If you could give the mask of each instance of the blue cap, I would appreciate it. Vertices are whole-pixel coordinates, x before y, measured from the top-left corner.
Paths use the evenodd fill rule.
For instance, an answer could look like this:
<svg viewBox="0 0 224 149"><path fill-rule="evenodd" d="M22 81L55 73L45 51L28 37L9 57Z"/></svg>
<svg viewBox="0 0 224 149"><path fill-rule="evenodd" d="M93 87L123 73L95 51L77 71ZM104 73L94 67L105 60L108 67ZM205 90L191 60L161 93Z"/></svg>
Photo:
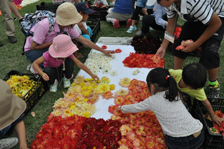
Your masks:
<svg viewBox="0 0 224 149"><path fill-rule="evenodd" d="M94 10L90 9L88 5L86 3L82 2L78 3L77 5L75 5L78 12L83 12L87 14L91 14L95 12Z"/></svg>

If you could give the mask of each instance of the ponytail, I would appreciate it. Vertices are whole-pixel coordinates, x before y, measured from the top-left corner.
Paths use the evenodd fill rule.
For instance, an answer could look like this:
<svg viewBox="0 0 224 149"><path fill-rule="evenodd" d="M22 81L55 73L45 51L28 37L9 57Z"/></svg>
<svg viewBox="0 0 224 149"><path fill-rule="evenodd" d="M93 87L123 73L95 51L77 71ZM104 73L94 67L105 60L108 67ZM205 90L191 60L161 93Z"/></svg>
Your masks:
<svg viewBox="0 0 224 149"><path fill-rule="evenodd" d="M164 98L169 100L170 101L176 101L180 99L178 97L177 99L178 93L178 91L176 82L173 77L171 77L169 72L168 69L160 68L156 68L152 70L151 70L148 75L146 81L149 89L150 91L150 84L156 84L156 91L163 91L167 90L164 96Z"/></svg>

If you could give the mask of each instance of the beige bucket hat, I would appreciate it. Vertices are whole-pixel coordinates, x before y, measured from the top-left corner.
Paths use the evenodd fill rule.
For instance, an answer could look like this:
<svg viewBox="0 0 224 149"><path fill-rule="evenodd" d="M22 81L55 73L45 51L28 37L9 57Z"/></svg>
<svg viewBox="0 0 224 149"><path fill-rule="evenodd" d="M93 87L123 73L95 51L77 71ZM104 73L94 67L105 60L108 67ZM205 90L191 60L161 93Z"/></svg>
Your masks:
<svg viewBox="0 0 224 149"><path fill-rule="evenodd" d="M26 104L25 101L13 94L11 89L9 85L4 81L0 79L0 130L4 128L13 122L24 112L26 108Z"/></svg>
<svg viewBox="0 0 224 149"><path fill-rule="evenodd" d="M78 13L76 8L73 4L69 2L64 2L66 3L63 3L57 8L56 13L56 23L62 26L66 26L71 25L78 23L82 20L82 16Z"/></svg>

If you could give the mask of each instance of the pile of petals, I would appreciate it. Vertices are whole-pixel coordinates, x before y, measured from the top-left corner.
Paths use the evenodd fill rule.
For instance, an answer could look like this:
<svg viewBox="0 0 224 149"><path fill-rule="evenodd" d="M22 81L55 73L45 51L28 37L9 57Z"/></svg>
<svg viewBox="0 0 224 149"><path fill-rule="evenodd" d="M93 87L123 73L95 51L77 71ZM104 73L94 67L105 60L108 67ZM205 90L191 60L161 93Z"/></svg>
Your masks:
<svg viewBox="0 0 224 149"><path fill-rule="evenodd" d="M215 113L218 117L222 118L222 122L220 126L218 126L218 125L214 123L213 125L214 126L210 128L210 131L215 134L222 134L224 140L224 113L221 112L223 111L218 110L220 111L215 111Z"/></svg>
<svg viewBox="0 0 224 149"><path fill-rule="evenodd" d="M142 54L134 53L130 53L130 55L123 60L123 63L125 67L136 68L134 67L141 68L149 68L164 67L164 59L162 58L158 60L160 61L155 61L154 58L154 54Z"/></svg>
<svg viewBox="0 0 224 149"><path fill-rule="evenodd" d="M142 101L150 96L147 85L144 81L140 81L135 79L133 79L128 87L129 91L128 95L124 96L118 96L115 100L115 105L110 106L108 110L110 113L115 114L111 116L112 121L113 120L118 120L123 124L120 128L121 133L122 135L122 139L118 142L120 146L119 149L133 149L137 148L146 149L156 148L161 149L166 149L166 146L164 140L164 135L162 131L161 127L155 115L152 111L148 111L136 113L123 114L116 112L117 107L121 106L119 105L124 105L136 103Z"/></svg>
<svg viewBox="0 0 224 149"><path fill-rule="evenodd" d="M174 34L174 35L176 39L179 38L180 32L181 34L182 28L180 27L176 27Z"/></svg>
<svg viewBox="0 0 224 149"><path fill-rule="evenodd" d="M15 5L20 5L21 4L23 0L14 0Z"/></svg>
<svg viewBox="0 0 224 149"><path fill-rule="evenodd" d="M106 74L107 74L108 72L109 74L112 69L112 65L111 67L110 62L112 59L113 58L109 57L102 53L93 52L88 55L88 59L86 60L85 64L93 73L97 75L100 71L101 71Z"/></svg>
<svg viewBox="0 0 224 149"><path fill-rule="evenodd" d="M194 41L190 39L190 40L183 41L182 40L181 45L177 46L176 49L176 50L180 51L178 50L182 50L186 48L182 45L186 43L190 43L194 42Z"/></svg>
<svg viewBox="0 0 224 149"><path fill-rule="evenodd" d="M121 134L119 130L121 124L119 121L111 120L106 121L102 119L89 118L85 118L77 115L71 117L63 118L59 116L53 116L51 113L48 118L46 123L41 127L32 143L30 147L32 149L51 149L55 148L66 149L105 149L103 148L110 149L117 149L119 146L118 142L121 138Z"/></svg>
<svg viewBox="0 0 224 149"><path fill-rule="evenodd" d="M30 4L40 1L41 0L22 0L22 3L20 4L23 8L24 7Z"/></svg>

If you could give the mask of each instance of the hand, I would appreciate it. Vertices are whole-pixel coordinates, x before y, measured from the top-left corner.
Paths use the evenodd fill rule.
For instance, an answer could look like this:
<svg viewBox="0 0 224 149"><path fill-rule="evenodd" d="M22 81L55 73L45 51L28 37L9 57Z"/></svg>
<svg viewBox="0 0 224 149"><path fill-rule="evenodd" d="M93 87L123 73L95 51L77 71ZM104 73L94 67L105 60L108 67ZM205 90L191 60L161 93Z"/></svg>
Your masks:
<svg viewBox="0 0 224 149"><path fill-rule="evenodd" d="M122 113L121 106L119 106L116 110L116 112L121 113Z"/></svg>
<svg viewBox="0 0 224 149"><path fill-rule="evenodd" d="M45 81L49 81L49 76L45 73L44 73L41 75L42 77Z"/></svg>
<svg viewBox="0 0 224 149"><path fill-rule="evenodd" d="M166 49L161 47L157 50L157 51L156 55L161 58L165 55Z"/></svg>
<svg viewBox="0 0 224 149"><path fill-rule="evenodd" d="M111 57L111 53L112 54L116 52L113 50L105 50L102 52L106 55Z"/></svg>
<svg viewBox="0 0 224 149"><path fill-rule="evenodd" d="M186 52L191 52L195 50L197 48L199 47L194 43L196 42L191 41L193 42L188 42L188 43L184 41L182 41L181 46L182 44L185 48L181 51Z"/></svg>
<svg viewBox="0 0 224 149"><path fill-rule="evenodd" d="M221 126L222 120L222 118L221 118L216 115L212 116L214 117L211 117L213 122L215 123L219 126Z"/></svg>
<svg viewBox="0 0 224 149"><path fill-rule="evenodd" d="M97 82L99 81L99 80L98 76L93 74L91 77Z"/></svg>

